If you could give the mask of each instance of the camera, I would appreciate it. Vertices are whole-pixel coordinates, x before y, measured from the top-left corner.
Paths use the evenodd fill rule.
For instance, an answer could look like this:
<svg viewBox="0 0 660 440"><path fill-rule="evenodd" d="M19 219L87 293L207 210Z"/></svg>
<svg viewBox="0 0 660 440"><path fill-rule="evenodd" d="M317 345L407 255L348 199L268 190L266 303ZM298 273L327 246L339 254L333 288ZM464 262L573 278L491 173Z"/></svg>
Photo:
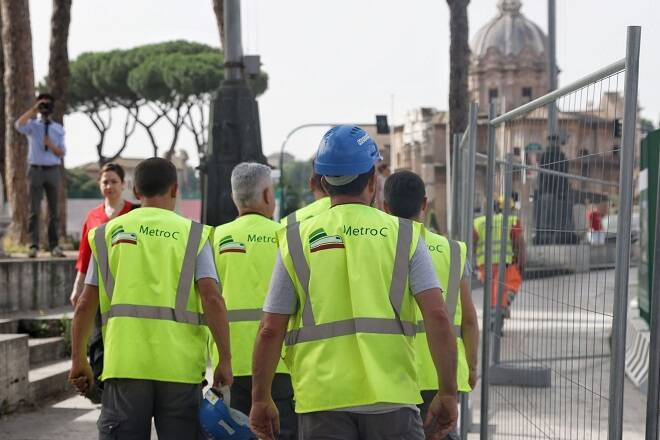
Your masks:
<svg viewBox="0 0 660 440"><path fill-rule="evenodd" d="M41 114L46 116L49 115L53 112L53 107L54 105L52 101L47 101L45 102L41 102L38 107L38 109Z"/></svg>

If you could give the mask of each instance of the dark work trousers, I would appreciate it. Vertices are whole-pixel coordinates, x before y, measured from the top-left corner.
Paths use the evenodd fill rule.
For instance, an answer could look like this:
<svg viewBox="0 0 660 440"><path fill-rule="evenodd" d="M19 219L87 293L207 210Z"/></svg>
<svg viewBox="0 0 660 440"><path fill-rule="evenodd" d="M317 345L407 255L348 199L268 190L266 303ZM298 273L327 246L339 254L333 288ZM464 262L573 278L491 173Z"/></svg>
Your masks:
<svg viewBox="0 0 660 440"><path fill-rule="evenodd" d="M278 409L280 418L280 433L277 438L280 440L297 440L298 423L297 416L295 413L293 398L293 390L289 374L276 373L272 385L272 398ZM249 415L251 407L251 392L252 380L251 376L236 376L230 390L231 394L230 399L230 406L235 409Z"/></svg>
<svg viewBox="0 0 660 440"><path fill-rule="evenodd" d="M323 411L300 414L300 440L425 440L425 435L419 413L412 408L402 408L397 410L379 414L365 414L342 411Z"/></svg>
<svg viewBox="0 0 660 440"><path fill-rule="evenodd" d="M426 419L426 418L430 404L437 393L437 391L433 390L421 390L421 396L423 400L422 404L417 405L420 410L421 419L423 423ZM452 431L447 437L446 435L445 440L460 440L460 436L457 430Z"/></svg>
<svg viewBox="0 0 660 440"><path fill-rule="evenodd" d="M101 413L97 423L99 434L99 440L150 440L153 417L159 440L200 440L204 438L198 420L199 409L202 399L202 385L131 379L109 379L104 382Z"/></svg>
<svg viewBox="0 0 660 440"><path fill-rule="evenodd" d="M39 231L40 221L41 201L45 192L47 201L49 217L48 228L48 245L51 250L58 244L58 191L61 181L61 175L60 166L44 166L30 165L28 172L30 203L30 210L28 228L32 247L39 247Z"/></svg>

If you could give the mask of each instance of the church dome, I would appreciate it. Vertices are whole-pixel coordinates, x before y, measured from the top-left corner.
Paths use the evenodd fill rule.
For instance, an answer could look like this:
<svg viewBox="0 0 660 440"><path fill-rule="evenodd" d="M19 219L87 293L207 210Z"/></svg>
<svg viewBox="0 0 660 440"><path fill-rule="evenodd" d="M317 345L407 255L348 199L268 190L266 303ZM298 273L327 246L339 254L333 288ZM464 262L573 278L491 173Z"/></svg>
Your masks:
<svg viewBox="0 0 660 440"><path fill-rule="evenodd" d="M499 12L497 16L480 29L472 40L471 47L473 56L477 58L483 58L490 48L496 48L503 56L516 56L527 46L536 54L540 55L546 52L547 38L543 31L533 22L525 17L520 11L522 5L520 0L499 0L498 5Z"/></svg>

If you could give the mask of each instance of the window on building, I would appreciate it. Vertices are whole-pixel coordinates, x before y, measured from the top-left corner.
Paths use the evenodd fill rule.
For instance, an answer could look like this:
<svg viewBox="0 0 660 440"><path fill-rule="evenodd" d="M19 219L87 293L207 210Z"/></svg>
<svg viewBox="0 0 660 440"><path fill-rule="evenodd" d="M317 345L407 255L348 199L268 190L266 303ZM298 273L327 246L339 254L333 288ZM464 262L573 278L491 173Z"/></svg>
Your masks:
<svg viewBox="0 0 660 440"><path fill-rule="evenodd" d="M498 98L498 89L496 88L492 88L490 89L489 90L489 102L492 102Z"/></svg>
<svg viewBox="0 0 660 440"><path fill-rule="evenodd" d="M514 147L513 151L514 155L515 156L520 157L521 155L521 148L519 147Z"/></svg>
<svg viewBox="0 0 660 440"><path fill-rule="evenodd" d="M530 87L523 87L522 90L522 96L523 102L527 102L531 101L533 97L532 94L532 88Z"/></svg>

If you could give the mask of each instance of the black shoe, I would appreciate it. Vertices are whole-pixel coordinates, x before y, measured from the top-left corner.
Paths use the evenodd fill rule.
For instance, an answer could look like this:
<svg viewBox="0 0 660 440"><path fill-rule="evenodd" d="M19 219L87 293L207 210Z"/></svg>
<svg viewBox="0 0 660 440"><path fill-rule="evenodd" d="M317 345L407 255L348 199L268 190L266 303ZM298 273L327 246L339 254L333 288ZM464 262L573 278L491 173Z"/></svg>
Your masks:
<svg viewBox="0 0 660 440"><path fill-rule="evenodd" d="M31 246L28 252L28 257L31 258L36 258L37 256L38 251L38 247L34 246Z"/></svg>

